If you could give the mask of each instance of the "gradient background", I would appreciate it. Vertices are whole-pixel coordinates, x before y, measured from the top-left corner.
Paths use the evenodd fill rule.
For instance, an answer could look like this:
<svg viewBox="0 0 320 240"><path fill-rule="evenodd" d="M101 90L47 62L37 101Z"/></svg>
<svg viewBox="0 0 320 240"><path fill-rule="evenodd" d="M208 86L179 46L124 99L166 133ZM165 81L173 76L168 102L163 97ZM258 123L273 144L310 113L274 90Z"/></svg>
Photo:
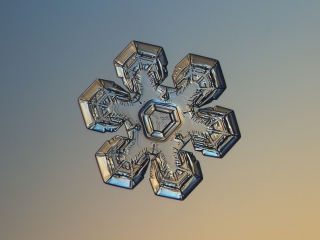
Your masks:
<svg viewBox="0 0 320 240"><path fill-rule="evenodd" d="M319 155L320 129L319 125L320 1L72 1L10 1L2 0L0 4L0 73L1 79L0 96L1 100L0 131L0 239L8 240L105 239L202 239L237 240L320 239L320 166ZM235 110L242 135L241 139L223 159L199 157L204 177L202 182L184 202L154 196L146 173L145 180L132 191L106 185L102 181L93 155L110 136L86 130L76 99L97 77L120 82L115 73L113 60L132 39L162 46L169 61L168 69L170 76L175 65L189 52L218 59L221 64L228 87L222 96L210 105L220 105Z"/></svg>

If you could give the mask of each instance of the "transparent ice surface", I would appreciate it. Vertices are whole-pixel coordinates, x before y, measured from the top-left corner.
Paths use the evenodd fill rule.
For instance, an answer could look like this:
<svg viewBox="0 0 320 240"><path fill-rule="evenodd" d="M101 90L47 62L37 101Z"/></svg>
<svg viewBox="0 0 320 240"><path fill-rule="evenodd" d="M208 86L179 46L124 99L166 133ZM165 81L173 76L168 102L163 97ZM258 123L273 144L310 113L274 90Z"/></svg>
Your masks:
<svg viewBox="0 0 320 240"><path fill-rule="evenodd" d="M142 180L150 163L150 183L155 194L159 196L182 200L190 194L203 179L200 164L192 153L183 149L188 143L192 144L195 151L200 151L204 156L222 158L234 145L241 137L234 111L220 106L208 106L211 102L219 97L226 88L225 80L218 60L191 54L189 54L176 65L172 77L174 88L162 84L168 75L167 68L168 61L162 47L135 41L132 41L119 55L114 61L117 76L122 79L122 87L111 80L96 79L78 99L86 127L89 129L101 132L116 132L121 128L125 129L125 134L111 136L96 153L96 159L104 182L111 185L132 189Z"/></svg>

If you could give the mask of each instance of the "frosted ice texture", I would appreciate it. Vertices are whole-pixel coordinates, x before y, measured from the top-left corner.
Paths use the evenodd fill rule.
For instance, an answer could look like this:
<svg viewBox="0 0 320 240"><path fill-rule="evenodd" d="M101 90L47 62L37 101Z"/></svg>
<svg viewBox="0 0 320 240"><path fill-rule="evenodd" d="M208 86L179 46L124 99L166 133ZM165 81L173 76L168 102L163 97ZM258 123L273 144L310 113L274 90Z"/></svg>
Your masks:
<svg viewBox="0 0 320 240"><path fill-rule="evenodd" d="M220 106L210 107L204 107L220 96L226 88L225 80L218 60L191 54L189 54L176 65L172 77L174 87L169 87L162 84L168 75L167 68L168 61L162 47L135 41L132 41L119 55L114 61L117 76L122 79L123 88L111 80L96 79L78 99L86 127L89 129L101 132L117 132L121 127L125 129L125 136L116 135L102 145L95 155L104 182L111 185L132 189L143 179L150 163L150 182L155 195L181 200L185 199L203 179L199 161L195 157L192 152L184 150L185 144L191 143L195 151L200 151L204 156L222 158L241 137L234 111Z"/></svg>

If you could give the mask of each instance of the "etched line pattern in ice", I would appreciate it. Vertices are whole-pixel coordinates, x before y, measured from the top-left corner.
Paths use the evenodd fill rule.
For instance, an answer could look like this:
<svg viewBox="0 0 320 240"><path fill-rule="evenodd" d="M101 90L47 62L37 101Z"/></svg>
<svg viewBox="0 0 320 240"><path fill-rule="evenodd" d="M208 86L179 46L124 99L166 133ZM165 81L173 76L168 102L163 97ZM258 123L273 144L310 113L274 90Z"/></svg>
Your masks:
<svg viewBox="0 0 320 240"><path fill-rule="evenodd" d="M117 76L122 79L123 87L110 80L96 79L78 99L86 127L89 129L101 132L109 132L110 140L106 141L96 153L96 158L103 181L108 184L125 188L132 189L141 182L150 163L150 182L154 193L158 196L181 200L185 199L203 179L200 164L192 152L184 150L187 144L192 144L195 151L201 152L204 156L222 158L234 145L241 137L234 111L219 106L211 107L204 107L220 96L226 88L224 77L218 60L195 55L190 53L176 65L172 77L174 88L162 84L168 75L167 68L168 61L162 47L144 43L133 41L124 49L114 61ZM112 132L120 133L124 129L122 136L112 134Z"/></svg>

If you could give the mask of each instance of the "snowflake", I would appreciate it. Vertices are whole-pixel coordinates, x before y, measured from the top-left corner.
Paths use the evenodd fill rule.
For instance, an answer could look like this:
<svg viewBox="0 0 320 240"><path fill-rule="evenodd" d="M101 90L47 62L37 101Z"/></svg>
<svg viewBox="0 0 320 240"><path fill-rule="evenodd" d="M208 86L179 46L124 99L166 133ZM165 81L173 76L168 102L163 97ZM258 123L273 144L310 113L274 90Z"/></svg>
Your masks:
<svg viewBox="0 0 320 240"><path fill-rule="evenodd" d="M195 157L192 152L186 150L186 146L190 141L195 151L200 151L205 156L221 158L226 154L241 137L234 111L220 106L210 107L203 107L219 97L226 88L224 77L218 60L191 54L183 58L176 66L172 74L173 87L166 86L162 83L168 75L167 68L168 61L162 47L135 41L132 41L120 54L114 61L117 76L122 79L124 88L109 80L96 79L78 99L86 127L89 129L101 132L115 132L122 129L125 136L114 136L103 144L96 154L96 159L104 182L111 185L132 189L141 182L150 163L150 183L155 194L159 196L182 200L190 194L203 179L199 161Z"/></svg>

